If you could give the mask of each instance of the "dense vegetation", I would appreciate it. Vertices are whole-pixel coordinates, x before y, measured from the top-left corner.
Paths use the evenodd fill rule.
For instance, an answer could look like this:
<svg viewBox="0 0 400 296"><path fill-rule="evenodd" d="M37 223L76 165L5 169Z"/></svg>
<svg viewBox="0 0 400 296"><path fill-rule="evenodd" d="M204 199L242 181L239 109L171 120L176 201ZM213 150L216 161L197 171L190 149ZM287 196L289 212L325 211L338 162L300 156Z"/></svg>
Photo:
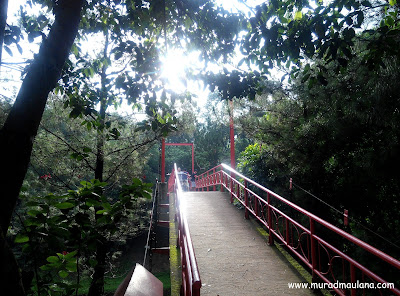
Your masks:
<svg viewBox="0 0 400 296"><path fill-rule="evenodd" d="M7 21L7 0L0 2L0 42L7 56L28 52L31 44L40 46L40 50L22 71L22 85L16 97L0 99L0 152L3 168L0 172L2 195L0 211L0 285L7 295L80 295L83 281L89 281L87 295L102 295L104 288L104 277L114 266L120 246L138 233L146 221L146 198L150 197L152 186L142 181L153 182L159 171L159 140L169 134L169 142L194 142L196 146L195 170L202 171L229 159L228 101L233 100L235 105L236 145L239 167L245 174L338 225L343 217L333 209L348 209L352 218L349 231L398 258L400 249L399 192L400 29L399 3L395 0L385 1L266 1L256 6L245 0L238 1L244 11L229 12L212 1L76 0L31 0L21 8L18 21L14 24ZM178 47L184 55L198 51L199 63L189 69L184 82L199 80L213 92L203 114L194 105L196 97L188 91L179 94L167 87L167 79L161 76L161 56ZM191 166L188 148L171 148L167 152L167 163L177 162L188 171ZM124 103L144 120L136 120L116 112ZM333 207L325 207L299 187L306 189ZM277 69L284 73L280 81L268 75ZM295 190L288 192L288 178L294 178ZM87 43L96 43L89 51ZM365 229L373 229L380 237Z"/></svg>

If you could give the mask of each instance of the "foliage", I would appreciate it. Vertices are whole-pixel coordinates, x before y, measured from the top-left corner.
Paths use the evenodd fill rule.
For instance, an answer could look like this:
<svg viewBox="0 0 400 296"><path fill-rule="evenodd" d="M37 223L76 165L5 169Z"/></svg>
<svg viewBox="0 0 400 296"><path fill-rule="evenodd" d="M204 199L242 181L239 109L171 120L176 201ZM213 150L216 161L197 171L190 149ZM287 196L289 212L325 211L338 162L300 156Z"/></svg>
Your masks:
<svg viewBox="0 0 400 296"><path fill-rule="evenodd" d="M185 109L185 111L180 117L179 131L168 138L168 142L173 143L194 143L195 155L195 172L201 172L209 169L223 162L230 164L230 143L229 120L229 112L227 102L223 100L218 92L210 94L204 107L202 112L199 110L191 110ZM168 146L166 153L166 172L171 171L173 163L177 163L183 170L190 171L191 165L191 152L190 147L180 147ZM249 142L242 131L239 129L235 131L235 150L237 155L246 148Z"/></svg>
<svg viewBox="0 0 400 296"><path fill-rule="evenodd" d="M400 56L394 45L397 41L399 33L399 5L394 1L356 1L352 0L336 1L274 1L262 3L252 10L253 14L243 25L243 29L247 32L241 47L242 52L245 56L244 62L255 65L263 72L268 72L274 65L283 66L291 70L294 78L303 64L303 72L305 76L314 59L322 59L327 62L336 61L338 69L346 68L351 60L357 57L352 50L356 41L362 40L367 44L361 56L361 63L367 65L369 69L377 69L382 66L382 60L388 56L393 56L398 60ZM319 71L311 77L325 84L324 66L320 65ZM364 31L364 35L357 35L360 30ZM310 76L303 78L307 80Z"/></svg>
<svg viewBox="0 0 400 296"><path fill-rule="evenodd" d="M67 118L70 110L63 107L63 98L53 94L50 98L44 114L44 122L40 128L34 144L30 165L24 185L30 195L41 195L45 192L62 193L69 189L76 189L80 182L85 179L94 178L94 169L96 162L96 142L97 132L93 129L89 129L79 121ZM133 177L140 177L148 156L144 156L161 134L150 131L137 131L138 124L128 117L115 113L106 115L106 121L110 126L111 130L117 126L120 134L117 140L111 136L104 144L104 180L110 184L105 187L105 194L116 197L123 184L128 184ZM51 177L45 179L46 174Z"/></svg>
<svg viewBox="0 0 400 296"><path fill-rule="evenodd" d="M196 142L197 168L208 168L228 158L228 121L226 116L217 117L214 113L227 114L222 106L198 122L191 109L178 121L179 114L173 109L189 101L190 94L178 95L166 88L161 73L160 56L168 52L168 48L181 47L187 52L199 50L204 69L187 74L189 79L200 78L224 100L247 98L253 101L243 103L242 129L257 142L245 150L241 157L241 169L285 192L289 176L301 181L301 185L340 209L347 208L362 222L383 232L396 233L399 221L391 218L400 210L395 200L398 192L399 136L399 37L400 33L399 6L396 0L291 1L272 0L248 9L248 16L243 12L229 13L209 0L192 1L146 0L88 1L84 5L78 36L72 48L55 91L64 98L66 111L75 122L52 121L52 112L46 113L38 136L26 184L30 191L42 183L75 189L81 178L107 180L114 189L124 182L115 173L132 165L134 159L145 152L145 144L174 132L185 125L186 131L169 140L177 142ZM34 232L28 230L42 225L25 225L25 235L20 231L17 242L26 244L26 251L34 241L44 270L31 263L37 276L36 286L45 289L58 289L73 272L72 263L76 258L78 272L81 263L90 265L88 259L96 260L75 245L70 237L74 232L64 234L60 229L69 229L65 219L76 218L71 224L79 228L99 224L97 235L107 233L110 240L112 230L106 224L119 216L113 209L119 198L108 201L103 182L84 183L87 193L81 188L64 195L51 195L31 201L38 202L30 209L42 212L27 216L27 221L49 216L51 220L41 221L48 226ZM5 51L12 56L14 47L20 52L26 51L22 38L34 44L40 40L44 46L50 42L50 29L55 27L54 17L61 19L66 1L32 0L27 5L39 4L44 7L38 15L31 15L22 7L19 26L7 25L4 37ZM21 180L6 187L13 188L7 196L17 197L30 156L30 146L43 112L50 82L38 105L14 104L27 108L21 114L35 114L34 125L24 121L28 116L20 116L13 120L28 138L15 145L23 149L13 160L23 158L25 162L10 165ZM147 118L134 132L130 121L108 113L112 106L118 108L124 100L134 109L146 113ZM265 82L266 74L275 66L285 68L290 76L290 89L283 89L279 83ZM315 200L310 201L303 192L295 192L292 197L309 209L318 209L328 217L331 211L319 209ZM40 52L35 58L46 63L41 69L53 69L53 56ZM170 156L189 166L190 154L177 149ZM243 58L236 67L225 66L239 48ZM224 69L218 72L205 68L211 64L225 64ZM82 201L93 193L97 194L96 203L89 205ZM47 276L52 277L57 286L41 286ZM249 141L238 135L237 152ZM87 51L87 42L100 44L94 53ZM22 89L21 93L34 97L32 82L29 89ZM379 247L391 253L391 247L383 243ZM1 116L9 115L6 108L1 107ZM58 159L64 159L57 169L53 167ZM384 213L376 206L377 200L385 209ZM384 224L378 226L377 217L384 219ZM341 217L333 217L333 223L340 223ZM57 236L39 236L54 231ZM58 79L54 75L41 82ZM25 69L30 73L34 63ZM32 76L27 75L26 82L32 81ZM82 211L86 218L76 216ZM4 216L11 215L11 207ZM153 172L156 165L152 156ZM10 151L1 153L8 157ZM8 131L1 129L1 136ZM63 250L62 240L67 242Z"/></svg>
<svg viewBox="0 0 400 296"><path fill-rule="evenodd" d="M389 233L393 234L398 232L398 220L393 218L399 210L396 198L399 186L399 175L397 168L400 163L398 133L399 113L399 65L393 58L385 60L386 68L372 73L363 61L363 56L352 60L348 68L337 73L338 62L325 63L319 60L314 66L317 70L322 63L326 69L327 85L316 84L311 87L303 82L303 77L299 77L286 92L282 90L258 97L241 121L243 128L258 144L259 150L252 146L248 147L241 157L241 166L244 171L264 180L270 188L285 196L292 198L299 204L329 221L340 226L343 222L343 216L339 213L348 208L352 220L351 231L364 240L395 257L399 254L397 235L388 237ZM333 211L297 187L292 193L288 191L289 178L338 210L340 212ZM360 224L375 231L389 240L384 240L361 227Z"/></svg>
<svg viewBox="0 0 400 296"><path fill-rule="evenodd" d="M41 197L27 197L24 202L27 209L25 217L21 218L22 227L15 238L15 243L22 244L22 254L20 260L25 260L25 268L31 270L34 275L32 290L33 295L39 295L44 293L54 295L72 295L80 286L80 278L83 271L87 274L98 264L94 255L97 248L96 244L100 238L110 245L108 249L112 250L111 245L115 249L119 240L125 241L127 237L135 235L134 230L138 227L134 223L140 198L151 198L151 184L142 183L139 179L133 179L132 184L123 187L118 199L110 199L103 195L103 190L106 184L97 180L81 181L82 186L76 190L71 190L66 194L60 196L51 194ZM126 231L129 224L130 231ZM100 218L94 218L100 214Z"/></svg>

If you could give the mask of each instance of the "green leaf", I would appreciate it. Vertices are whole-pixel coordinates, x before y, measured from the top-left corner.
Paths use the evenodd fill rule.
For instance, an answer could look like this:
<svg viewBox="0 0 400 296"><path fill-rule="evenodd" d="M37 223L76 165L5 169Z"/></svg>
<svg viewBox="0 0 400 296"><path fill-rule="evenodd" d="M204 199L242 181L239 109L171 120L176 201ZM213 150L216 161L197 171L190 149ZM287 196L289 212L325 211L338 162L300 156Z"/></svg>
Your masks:
<svg viewBox="0 0 400 296"><path fill-rule="evenodd" d="M42 211L36 210L30 210L26 213L30 216L35 217L39 214L43 212Z"/></svg>
<svg viewBox="0 0 400 296"><path fill-rule="evenodd" d="M62 203L56 204L55 207L59 209L66 209L73 208L74 206L74 204L69 202L64 202Z"/></svg>
<svg viewBox="0 0 400 296"><path fill-rule="evenodd" d="M100 210L95 213L99 215L102 214L106 214L107 212L107 210Z"/></svg>
<svg viewBox="0 0 400 296"><path fill-rule="evenodd" d="M12 52L8 46L5 45L3 46L6 52L11 56L13 56Z"/></svg>
<svg viewBox="0 0 400 296"><path fill-rule="evenodd" d="M39 268L43 271L51 270L53 268L47 265L44 265Z"/></svg>
<svg viewBox="0 0 400 296"><path fill-rule="evenodd" d="M394 25L394 21L392 17L391 16L387 16L385 22L389 27L393 26Z"/></svg>
<svg viewBox="0 0 400 296"><path fill-rule="evenodd" d="M15 239L15 243L24 243L29 241L29 237L27 235L19 234L18 234Z"/></svg>
<svg viewBox="0 0 400 296"><path fill-rule="evenodd" d="M73 44L71 48L72 53L78 58L79 53L78 48L76 45L77 44Z"/></svg>
<svg viewBox="0 0 400 296"><path fill-rule="evenodd" d="M83 71L83 72L86 77L90 77L90 72L89 68L85 68Z"/></svg>
<svg viewBox="0 0 400 296"><path fill-rule="evenodd" d="M72 262L68 262L66 265L66 269L71 272L76 272L77 270L77 265L76 261L70 261Z"/></svg>
<svg viewBox="0 0 400 296"><path fill-rule="evenodd" d="M72 251L74 252L69 252L68 254L64 255L64 259L70 260L71 259L76 260L72 258L77 254L77 251Z"/></svg>
<svg viewBox="0 0 400 296"><path fill-rule="evenodd" d="M80 184L85 187L89 188L92 187L91 183L86 181L81 181Z"/></svg>
<svg viewBox="0 0 400 296"><path fill-rule="evenodd" d="M121 58L123 54L123 52L119 51L117 51L114 56L115 59L117 60Z"/></svg>
<svg viewBox="0 0 400 296"><path fill-rule="evenodd" d="M93 152L91 151L93 150L87 147L84 147L83 150L85 153Z"/></svg>
<svg viewBox="0 0 400 296"><path fill-rule="evenodd" d="M304 83L310 78L311 73L308 73L302 77L301 82Z"/></svg>
<svg viewBox="0 0 400 296"><path fill-rule="evenodd" d="M96 200L92 199L90 199L90 198L86 200L85 204L90 207L93 206L99 206L100 204L100 202Z"/></svg>
<svg viewBox="0 0 400 296"><path fill-rule="evenodd" d="M50 256L46 258L46 261L50 263L55 263L59 262L59 257L55 256Z"/></svg>
<svg viewBox="0 0 400 296"><path fill-rule="evenodd" d="M68 277L69 273L68 272L64 270L60 270L59 273L58 273L61 278L65 278Z"/></svg>
<svg viewBox="0 0 400 296"><path fill-rule="evenodd" d="M389 0L389 4L392 6L396 5L397 1L398 0Z"/></svg>
<svg viewBox="0 0 400 296"><path fill-rule="evenodd" d="M294 20L301 20L303 15L301 11L298 11L295 13Z"/></svg>
<svg viewBox="0 0 400 296"><path fill-rule="evenodd" d="M364 20L364 13L361 11L360 10L357 14L357 21L358 27L360 27ZM397 0L393 0L395 1Z"/></svg>
<svg viewBox="0 0 400 296"><path fill-rule="evenodd" d="M19 52L21 55L23 52L22 47L17 43L16 45Z"/></svg>

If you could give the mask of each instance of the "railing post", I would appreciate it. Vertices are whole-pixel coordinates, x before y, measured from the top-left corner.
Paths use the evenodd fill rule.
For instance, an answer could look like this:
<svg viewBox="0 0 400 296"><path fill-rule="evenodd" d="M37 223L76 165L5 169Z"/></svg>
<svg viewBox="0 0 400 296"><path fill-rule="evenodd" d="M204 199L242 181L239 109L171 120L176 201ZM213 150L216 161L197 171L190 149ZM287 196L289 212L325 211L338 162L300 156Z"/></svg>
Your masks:
<svg viewBox="0 0 400 296"><path fill-rule="evenodd" d="M310 217L310 231L311 249L311 256L312 274L312 281L315 281L317 278L315 271L317 268L317 250L316 241L314 237L315 233L315 224L314 220Z"/></svg>
<svg viewBox="0 0 400 296"><path fill-rule="evenodd" d="M351 283L356 283L356 271L355 267L351 262L350 265L350 275ZM350 296L356 296L356 293L357 291L354 287L353 289L353 285L352 284L351 292Z"/></svg>
<svg viewBox="0 0 400 296"><path fill-rule="evenodd" d="M230 202L233 203L233 179L231 176L230 182L230 186L229 191L230 189L230 195L231 197Z"/></svg>
<svg viewBox="0 0 400 296"><path fill-rule="evenodd" d="M287 245L289 245L289 238L290 240L289 231L289 222L287 217L285 220L285 229L286 233L285 236Z"/></svg>
<svg viewBox="0 0 400 296"><path fill-rule="evenodd" d="M272 212L270 198L270 193L267 193L267 197L268 211L268 224L269 232L268 245L272 246L274 243L274 239L272 229L273 231L272 222Z"/></svg>
<svg viewBox="0 0 400 296"><path fill-rule="evenodd" d="M256 217L259 217L259 210L258 197L254 196L254 209Z"/></svg>
<svg viewBox="0 0 400 296"><path fill-rule="evenodd" d="M215 168L213 170L213 191L216 191L216 181Z"/></svg>
<svg viewBox="0 0 400 296"><path fill-rule="evenodd" d="M249 209L248 211L249 205L248 194L247 187L248 189L248 184L247 180L244 180L244 191L245 207L245 218L248 219L249 219ZM238 193L239 195L240 186L238 186Z"/></svg>
<svg viewBox="0 0 400 296"><path fill-rule="evenodd" d="M241 199L240 185L239 182L234 182L236 186L236 193L237 199Z"/></svg>
<svg viewBox="0 0 400 296"><path fill-rule="evenodd" d="M207 187L207 191L210 191L210 188L207 186L210 185L210 180L208 170L207 172L207 182L206 180Z"/></svg>
<svg viewBox="0 0 400 296"><path fill-rule="evenodd" d="M223 192L224 192L224 185L223 187L224 183L223 172L221 168L220 175L220 191Z"/></svg>

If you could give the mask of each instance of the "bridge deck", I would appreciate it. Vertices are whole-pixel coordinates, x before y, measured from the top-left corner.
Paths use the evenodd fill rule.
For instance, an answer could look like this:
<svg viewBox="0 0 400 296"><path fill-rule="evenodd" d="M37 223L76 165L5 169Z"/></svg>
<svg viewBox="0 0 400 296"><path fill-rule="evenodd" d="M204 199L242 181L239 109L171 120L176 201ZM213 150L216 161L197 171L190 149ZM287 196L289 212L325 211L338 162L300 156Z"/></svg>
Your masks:
<svg viewBox="0 0 400 296"><path fill-rule="evenodd" d="M313 291L306 289L288 289L288 282L305 282L298 273L275 248L267 245L265 239L256 230L254 224L244 218L244 212L239 210L230 203L228 194L219 192L186 192L186 205L187 217L202 281L201 295L225 296L236 295L246 296L265 295L313 295Z"/></svg>

